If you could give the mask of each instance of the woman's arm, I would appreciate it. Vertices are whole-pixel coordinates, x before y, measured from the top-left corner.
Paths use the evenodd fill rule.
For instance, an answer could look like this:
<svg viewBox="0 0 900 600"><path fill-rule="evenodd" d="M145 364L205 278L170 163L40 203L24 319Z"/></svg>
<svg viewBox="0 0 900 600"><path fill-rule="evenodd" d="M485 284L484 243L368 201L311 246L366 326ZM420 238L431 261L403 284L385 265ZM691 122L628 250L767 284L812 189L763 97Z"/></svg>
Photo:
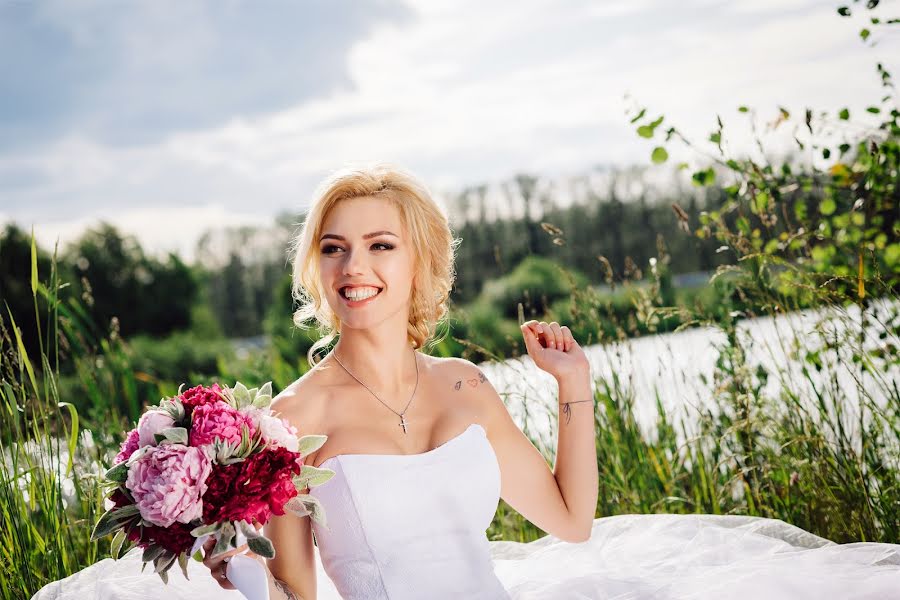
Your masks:
<svg viewBox="0 0 900 600"><path fill-rule="evenodd" d="M478 381L473 390L479 410L485 415L486 428L501 470L501 497L514 509L539 528L565 541L582 542L589 538L596 509L599 479L596 451L594 410L589 363L567 327L530 321L522 326L528 352L538 367L552 374L558 382L560 407L556 462L552 471L542 455L513 420L497 392L481 371L470 362L459 359L460 375L471 381Z"/></svg>

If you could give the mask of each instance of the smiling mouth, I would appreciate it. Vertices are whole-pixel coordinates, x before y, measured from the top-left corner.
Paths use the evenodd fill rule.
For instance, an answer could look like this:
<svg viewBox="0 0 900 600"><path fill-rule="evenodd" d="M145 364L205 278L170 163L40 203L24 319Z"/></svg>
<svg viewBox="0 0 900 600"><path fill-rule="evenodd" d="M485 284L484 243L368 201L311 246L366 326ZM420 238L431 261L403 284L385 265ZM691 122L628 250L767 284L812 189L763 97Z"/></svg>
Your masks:
<svg viewBox="0 0 900 600"><path fill-rule="evenodd" d="M357 301L361 301L370 299L378 295L383 290L380 288L373 287L363 288L367 290L363 293L351 296L347 294L352 290L361 288L353 288L348 286L340 289L340 294L343 298L352 302Z"/></svg>

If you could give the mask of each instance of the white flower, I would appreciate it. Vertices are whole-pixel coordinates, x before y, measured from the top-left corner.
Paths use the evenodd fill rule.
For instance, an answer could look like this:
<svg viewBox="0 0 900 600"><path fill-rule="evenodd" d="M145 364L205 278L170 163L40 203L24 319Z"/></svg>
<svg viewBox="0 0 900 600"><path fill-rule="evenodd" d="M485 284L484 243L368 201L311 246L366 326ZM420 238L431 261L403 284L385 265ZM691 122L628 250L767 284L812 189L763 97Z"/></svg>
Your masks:
<svg viewBox="0 0 900 600"><path fill-rule="evenodd" d="M261 413L259 419L258 425L263 438L271 444L283 447L292 452L297 452L299 448L299 442L296 428L291 425L282 419L265 413Z"/></svg>

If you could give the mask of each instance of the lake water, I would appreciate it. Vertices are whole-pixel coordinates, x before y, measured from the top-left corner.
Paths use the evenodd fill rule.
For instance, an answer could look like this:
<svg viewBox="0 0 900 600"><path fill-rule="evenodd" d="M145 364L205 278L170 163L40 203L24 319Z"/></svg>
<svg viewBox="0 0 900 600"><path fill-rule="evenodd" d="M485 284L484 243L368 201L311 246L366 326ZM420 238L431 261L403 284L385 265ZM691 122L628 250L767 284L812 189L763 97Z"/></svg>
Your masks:
<svg viewBox="0 0 900 600"><path fill-rule="evenodd" d="M878 391L900 379L900 368L896 365L889 366L887 371L875 375L862 372L852 358L854 348L870 348L887 343L900 344L896 334L900 320L900 302L893 300L875 302L866 312L865 335L861 336L860 311L855 305L845 310L826 309L744 320L737 325L738 337L747 351L747 363L753 367L760 364L771 374L761 393L777 399L786 386L811 404L815 397L813 386L831 388L843 403L847 425L853 430L862 385L882 407L887 397ZM713 376L719 352L716 347L727 340L723 331L706 327L632 339L619 343L584 347L591 364L593 378L610 380L617 372L623 387L631 391L635 416L642 430L652 435L657 417L657 396L674 423L685 416L687 425L696 422L697 408L716 408ZM556 416L558 412L556 381L550 375L538 369L528 356L499 363L483 363L481 367L504 399L514 419L539 446L546 456L552 456L555 448ZM810 350L819 350L825 367L820 373L810 366L811 383L804 377L802 356ZM886 331L888 339L879 339L879 334ZM829 332L825 337L816 331Z"/></svg>

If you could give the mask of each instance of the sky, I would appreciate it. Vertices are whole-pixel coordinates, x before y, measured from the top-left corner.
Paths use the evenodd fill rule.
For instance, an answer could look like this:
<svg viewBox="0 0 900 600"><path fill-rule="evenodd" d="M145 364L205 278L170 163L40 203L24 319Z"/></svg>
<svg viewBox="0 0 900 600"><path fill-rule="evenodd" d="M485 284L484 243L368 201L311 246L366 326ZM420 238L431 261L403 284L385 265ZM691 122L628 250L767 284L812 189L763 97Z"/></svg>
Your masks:
<svg viewBox="0 0 900 600"><path fill-rule="evenodd" d="M832 111L847 106L855 117L881 96L875 63L880 60L900 77L900 39L878 32L864 45L857 34L867 16L896 17L896 0L871 13L851 2L852 18L837 17L836 4L822 0L636 0L622 1L360 0L300 1L193 0L178 2L151 0L0 0L0 222L11 220L34 232L44 247L76 238L86 228L104 220L135 236L152 254L175 250L190 260L196 240L205 230L237 225L270 225L278 213L301 213L321 179L342 166L370 161L392 161L417 174L439 198L472 184L500 182L522 172L558 179L604 165L648 164L653 143L637 137L625 111L639 105L697 139L706 139L721 114L736 153L752 148L745 118L735 108L747 104L769 119L781 105L800 115L805 107ZM701 158L687 153L676 157L700 165Z"/></svg>

